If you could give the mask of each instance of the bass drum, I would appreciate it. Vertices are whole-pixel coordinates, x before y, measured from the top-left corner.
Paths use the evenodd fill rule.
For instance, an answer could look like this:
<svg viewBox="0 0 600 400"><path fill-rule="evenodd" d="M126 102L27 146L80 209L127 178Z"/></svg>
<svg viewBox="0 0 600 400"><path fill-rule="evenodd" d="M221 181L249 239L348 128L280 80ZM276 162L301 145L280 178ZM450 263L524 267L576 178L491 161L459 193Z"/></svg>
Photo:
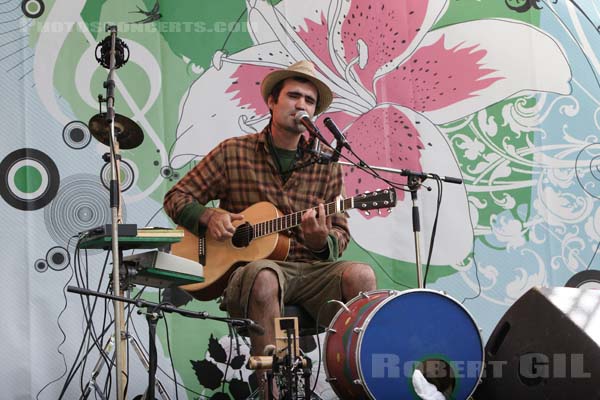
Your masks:
<svg viewBox="0 0 600 400"><path fill-rule="evenodd" d="M413 374L416 368L449 399L466 399L473 393L483 373L484 347L479 330L470 314L460 303L443 293L426 289L416 289L401 292L382 290L363 293L353 299L337 312L329 326L325 338L324 353L325 369L328 381L340 399L418 399L412 381Z"/></svg>

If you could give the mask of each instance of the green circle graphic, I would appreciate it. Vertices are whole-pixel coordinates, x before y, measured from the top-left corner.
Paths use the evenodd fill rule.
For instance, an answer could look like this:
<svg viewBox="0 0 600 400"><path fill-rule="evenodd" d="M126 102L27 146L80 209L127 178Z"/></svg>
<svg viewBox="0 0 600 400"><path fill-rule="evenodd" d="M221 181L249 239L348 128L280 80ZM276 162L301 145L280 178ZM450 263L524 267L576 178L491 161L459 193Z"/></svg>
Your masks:
<svg viewBox="0 0 600 400"><path fill-rule="evenodd" d="M42 182L42 176L38 169L32 166L23 166L17 170L14 176L14 182L16 187L21 191L25 193L32 193L38 190Z"/></svg>
<svg viewBox="0 0 600 400"><path fill-rule="evenodd" d="M32 14L35 14L39 12L41 7L40 8L40 4L35 2L30 2L26 4L27 11Z"/></svg>

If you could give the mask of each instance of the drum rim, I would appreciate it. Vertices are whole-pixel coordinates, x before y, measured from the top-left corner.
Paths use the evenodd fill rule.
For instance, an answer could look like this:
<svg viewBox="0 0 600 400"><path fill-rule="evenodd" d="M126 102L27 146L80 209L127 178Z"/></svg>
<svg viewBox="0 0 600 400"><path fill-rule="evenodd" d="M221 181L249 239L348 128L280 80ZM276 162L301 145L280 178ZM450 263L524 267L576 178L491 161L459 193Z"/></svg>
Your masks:
<svg viewBox="0 0 600 400"><path fill-rule="evenodd" d="M360 328L359 334L355 351L355 357L357 364L357 369L361 386L362 386L367 394L371 399L375 399L375 397L371 391L364 378L361 364L360 351L366 329L371 321L373 316L388 302L393 298L417 292L427 292L442 296L452 301L462 309L466 313L473 324L477 333L481 347L482 360L481 361L481 367L477 379L480 383L485 367L485 347L483 339L481 335L481 331L471 313L457 300L442 291L433 289L423 288L415 288L402 291L397 291L391 290L394 294L383 300L375 306ZM475 391L478 385L477 383L466 397L470 397Z"/></svg>
<svg viewBox="0 0 600 400"><path fill-rule="evenodd" d="M326 380L329 384L335 393L339 398L343 397L338 391L335 386L331 384L329 380L331 377L328 366L327 359L327 348L328 338L332 333L330 330L334 324L338 319L342 313L347 311L344 307L340 307L332 319L328 327L325 332L325 337L323 343L323 348L322 352L324 356L322 357ZM398 293L398 291L391 289L376 289L376 290L365 292L361 292L356 296L344 304L347 308L351 305L366 294L367 295L372 294L387 293L389 294L388 298ZM386 299L382 300L385 301Z"/></svg>

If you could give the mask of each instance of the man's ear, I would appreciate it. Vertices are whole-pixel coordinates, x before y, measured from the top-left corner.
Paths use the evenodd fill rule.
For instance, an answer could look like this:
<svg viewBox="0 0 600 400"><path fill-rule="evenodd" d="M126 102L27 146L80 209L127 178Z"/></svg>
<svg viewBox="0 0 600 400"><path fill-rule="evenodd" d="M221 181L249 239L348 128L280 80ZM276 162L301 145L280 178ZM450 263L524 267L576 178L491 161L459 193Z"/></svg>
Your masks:
<svg viewBox="0 0 600 400"><path fill-rule="evenodd" d="M269 95L267 100L267 104L269 109L272 110L275 103L273 95Z"/></svg>

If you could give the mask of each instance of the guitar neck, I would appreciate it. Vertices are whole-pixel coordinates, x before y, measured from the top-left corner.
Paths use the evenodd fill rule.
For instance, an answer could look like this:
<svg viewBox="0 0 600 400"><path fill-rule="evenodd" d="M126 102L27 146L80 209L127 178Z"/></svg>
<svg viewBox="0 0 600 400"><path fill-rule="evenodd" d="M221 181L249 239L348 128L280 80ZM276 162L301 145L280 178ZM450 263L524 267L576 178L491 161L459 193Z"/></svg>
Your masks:
<svg viewBox="0 0 600 400"><path fill-rule="evenodd" d="M318 211L318 207L314 207L309 209L304 210L269 220L257 223L253 225L254 235L253 237L256 238L291 229L301 224L302 217L307 211L312 210ZM346 210L354 208L354 198L348 198L328 203L324 205L326 216L343 212Z"/></svg>

